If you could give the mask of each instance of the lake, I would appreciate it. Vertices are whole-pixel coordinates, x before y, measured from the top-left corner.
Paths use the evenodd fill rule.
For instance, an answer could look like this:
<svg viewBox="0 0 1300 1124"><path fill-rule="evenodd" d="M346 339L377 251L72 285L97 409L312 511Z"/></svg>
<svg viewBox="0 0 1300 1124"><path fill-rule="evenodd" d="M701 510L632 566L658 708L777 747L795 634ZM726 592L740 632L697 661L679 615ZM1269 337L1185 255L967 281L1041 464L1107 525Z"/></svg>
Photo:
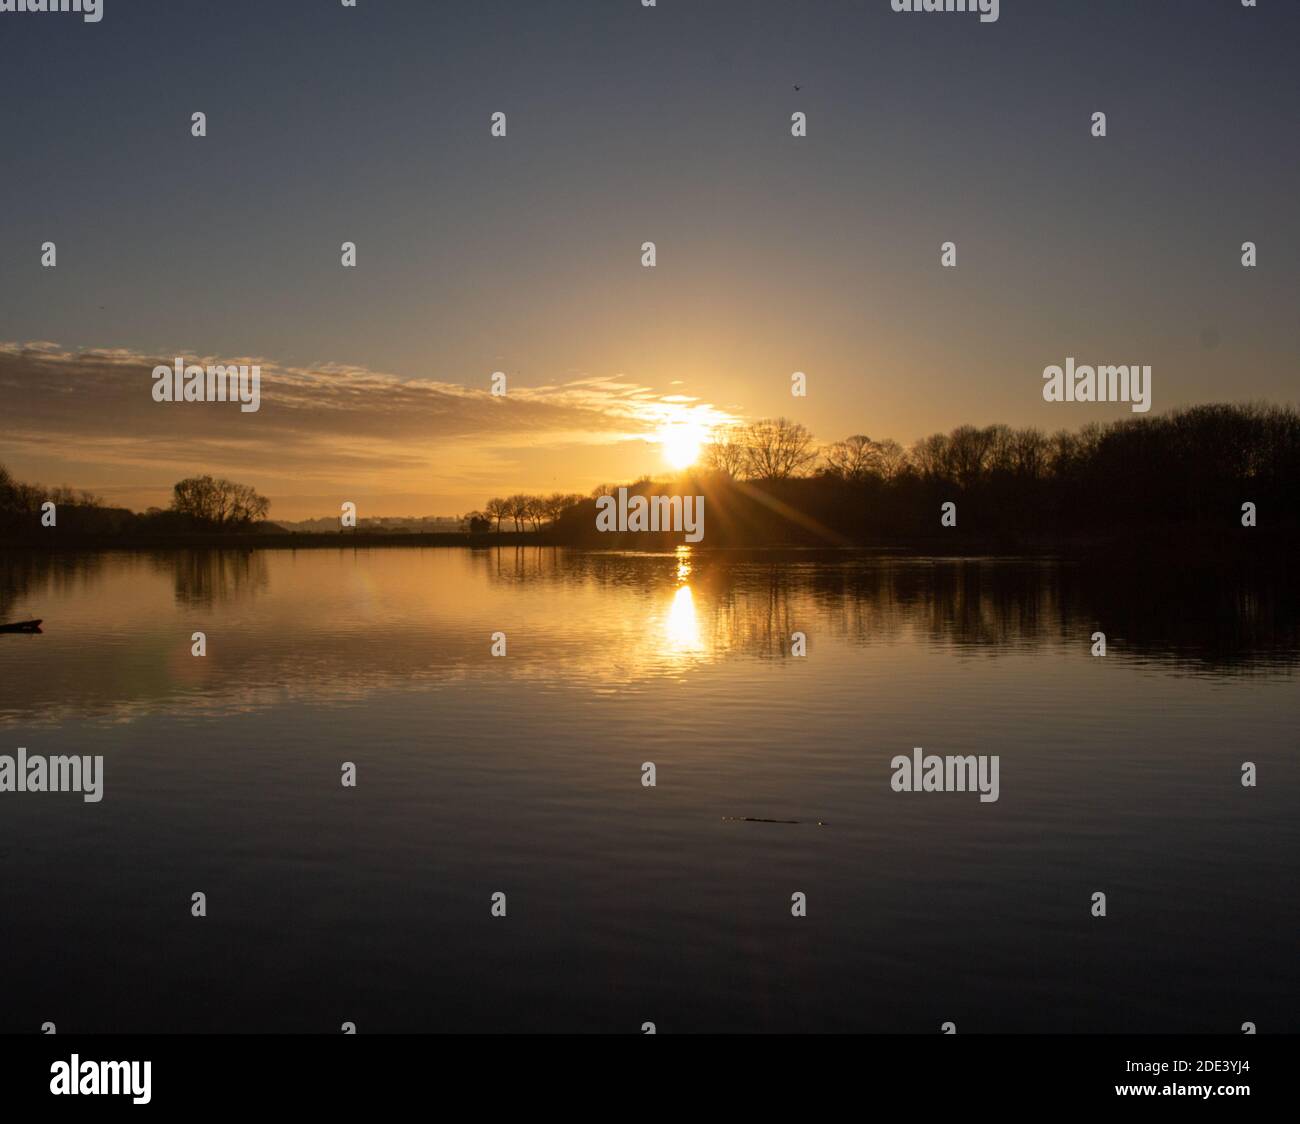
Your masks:
<svg viewBox="0 0 1300 1124"><path fill-rule="evenodd" d="M778 1031L957 1032L1180 1032L1297 1031L1300 852L1300 592L1289 574L1099 569L1050 560L909 558L850 551L617 553L514 547L0 555L0 621L44 618L43 636L0 635L0 753L103 755L103 800L90 804L74 793L0 793L0 947L6 980L0 1030L34 1032L48 1020L62 1032L318 1031L580 1031ZM918 747L928 754L999 756L1000 793L894 791L891 760ZM206 895L206 917L191 916L193 893ZM356 787L340 784L345 761L356 765ZM1240 783L1248 760L1259 783Z"/></svg>

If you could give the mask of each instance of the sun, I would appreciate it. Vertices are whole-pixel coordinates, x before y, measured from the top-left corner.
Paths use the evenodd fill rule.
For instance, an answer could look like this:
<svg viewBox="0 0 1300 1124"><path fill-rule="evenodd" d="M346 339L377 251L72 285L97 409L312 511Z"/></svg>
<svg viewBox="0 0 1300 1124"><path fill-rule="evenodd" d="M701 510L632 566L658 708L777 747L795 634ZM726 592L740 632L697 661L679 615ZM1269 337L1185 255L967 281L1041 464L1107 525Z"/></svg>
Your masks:
<svg viewBox="0 0 1300 1124"><path fill-rule="evenodd" d="M673 468L684 469L696 462L707 439L707 434L703 427L691 422L680 422L665 424L659 431L658 438L662 448L664 458Z"/></svg>

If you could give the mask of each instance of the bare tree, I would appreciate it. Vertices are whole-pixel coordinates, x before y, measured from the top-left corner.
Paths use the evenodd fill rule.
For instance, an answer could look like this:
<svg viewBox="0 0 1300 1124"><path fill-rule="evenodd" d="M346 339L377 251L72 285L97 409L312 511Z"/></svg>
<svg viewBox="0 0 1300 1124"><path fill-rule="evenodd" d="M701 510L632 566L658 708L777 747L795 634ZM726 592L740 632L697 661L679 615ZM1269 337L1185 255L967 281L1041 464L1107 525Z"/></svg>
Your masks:
<svg viewBox="0 0 1300 1124"><path fill-rule="evenodd" d="M747 447L734 426L719 427L713 431L710 442L704 448L702 462L707 468L724 473L730 477L739 476L745 468L747 457Z"/></svg>
<svg viewBox="0 0 1300 1124"><path fill-rule="evenodd" d="M948 465L948 437L944 434L934 434L916 442L910 451L910 458L918 473L926 479L941 479L946 477Z"/></svg>
<svg viewBox="0 0 1300 1124"><path fill-rule="evenodd" d="M878 475L878 464L879 458L877 445L866 435L855 435L826 447L823 451L827 474L846 481L861 482L874 475Z"/></svg>
<svg viewBox="0 0 1300 1124"><path fill-rule="evenodd" d="M173 489L172 510L200 521L219 527L243 526L264 518L269 511L270 501L249 486L206 475L184 479L176 483Z"/></svg>
<svg viewBox="0 0 1300 1124"><path fill-rule="evenodd" d="M906 450L894 439L886 439L875 444L877 471L884 480L891 481L896 479L908 470L909 462Z"/></svg>
<svg viewBox="0 0 1300 1124"><path fill-rule="evenodd" d="M227 522L237 525L246 525L264 519L269 512L270 503L267 498L257 493L251 486L227 482L229 490L229 499L227 509Z"/></svg>
<svg viewBox="0 0 1300 1124"><path fill-rule="evenodd" d="M521 530L524 523L529 517L531 509L532 497L525 494L519 493L511 496L507 499L508 513L514 522L516 531Z"/></svg>
<svg viewBox="0 0 1300 1124"><path fill-rule="evenodd" d="M966 424L953 430L949 436L948 453L948 466L950 478L965 487L974 484L984 476L990 464L990 458L999 437L998 426L982 428Z"/></svg>
<svg viewBox="0 0 1300 1124"><path fill-rule="evenodd" d="M1036 480L1041 479L1046 473L1048 465L1049 449L1048 439L1040 430L1030 428L1012 431L1010 438L1010 468L1013 473L1020 477Z"/></svg>
<svg viewBox="0 0 1300 1124"><path fill-rule="evenodd" d="M801 424L784 418L758 420L744 429L744 443L746 447L746 468L749 476L759 480L771 481L788 479L799 474L815 461L816 454L811 433Z"/></svg>
<svg viewBox="0 0 1300 1124"><path fill-rule="evenodd" d="M571 507L583 503L586 497L573 494L557 492L545 497L544 503L547 521L554 523Z"/></svg>
<svg viewBox="0 0 1300 1124"><path fill-rule="evenodd" d="M535 532L540 531L542 523L547 520L548 514L547 500L540 496L528 496L526 499L525 516L532 524Z"/></svg>
<svg viewBox="0 0 1300 1124"><path fill-rule="evenodd" d="M509 500L501 497L494 497L487 501L484 510L485 515L494 521L497 533L501 532L501 521L510 514Z"/></svg>

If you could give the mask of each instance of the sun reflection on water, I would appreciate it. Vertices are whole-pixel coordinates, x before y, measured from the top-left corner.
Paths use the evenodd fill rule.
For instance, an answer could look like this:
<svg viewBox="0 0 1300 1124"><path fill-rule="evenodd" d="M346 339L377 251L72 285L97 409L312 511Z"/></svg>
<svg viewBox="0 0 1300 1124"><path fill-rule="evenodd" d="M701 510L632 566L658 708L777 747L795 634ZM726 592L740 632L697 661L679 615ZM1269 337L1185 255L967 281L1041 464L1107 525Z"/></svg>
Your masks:
<svg viewBox="0 0 1300 1124"><path fill-rule="evenodd" d="M680 545L676 549L677 565L676 576L679 582L685 582L692 571L690 546Z"/></svg>
<svg viewBox="0 0 1300 1124"><path fill-rule="evenodd" d="M676 590L665 619L665 629L670 651L676 654L688 654L700 652L704 649L693 593L689 585L682 585Z"/></svg>
<svg viewBox="0 0 1300 1124"><path fill-rule="evenodd" d="M664 625L668 652L674 656L695 655L703 652L705 646L702 637L694 595L688 582L692 570L690 546L681 545L676 548L676 579L679 583L665 618Z"/></svg>

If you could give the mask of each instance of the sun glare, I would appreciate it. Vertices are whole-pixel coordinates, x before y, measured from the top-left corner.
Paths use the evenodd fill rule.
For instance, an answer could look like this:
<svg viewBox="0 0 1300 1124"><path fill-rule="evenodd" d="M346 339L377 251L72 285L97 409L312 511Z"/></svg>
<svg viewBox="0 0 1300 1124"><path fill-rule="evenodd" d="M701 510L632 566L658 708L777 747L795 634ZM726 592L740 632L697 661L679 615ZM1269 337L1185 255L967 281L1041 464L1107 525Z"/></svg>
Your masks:
<svg viewBox="0 0 1300 1124"><path fill-rule="evenodd" d="M674 468L682 469L696 463L708 436L702 426L690 422L666 424L660 431L658 437L662 447L664 459Z"/></svg>

